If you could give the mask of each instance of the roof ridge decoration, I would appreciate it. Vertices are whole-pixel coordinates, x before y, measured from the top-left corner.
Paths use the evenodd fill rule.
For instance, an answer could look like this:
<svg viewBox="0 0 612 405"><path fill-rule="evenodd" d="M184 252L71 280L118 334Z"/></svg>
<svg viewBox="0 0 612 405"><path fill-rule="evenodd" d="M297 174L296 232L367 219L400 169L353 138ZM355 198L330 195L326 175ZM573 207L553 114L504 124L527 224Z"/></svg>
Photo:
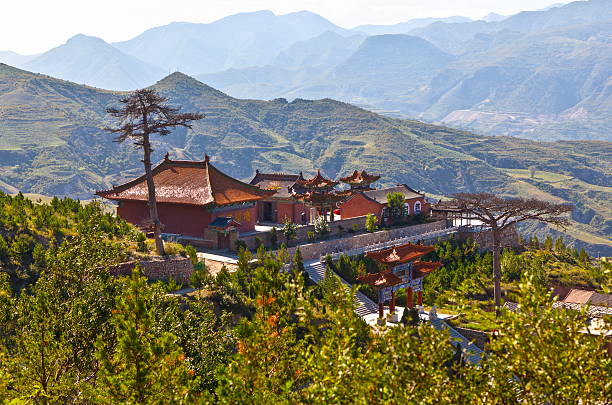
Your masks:
<svg viewBox="0 0 612 405"><path fill-rule="evenodd" d="M309 188L316 189L328 188L332 188L339 184L339 182L326 178L321 174L320 169L317 169L317 175L310 179L306 180L300 180L300 184L301 184Z"/></svg>
<svg viewBox="0 0 612 405"><path fill-rule="evenodd" d="M368 174L365 170L357 171L359 170L355 170L351 175L343 177L339 179L342 182L349 184L369 184L374 182L380 179L381 175L372 175Z"/></svg>

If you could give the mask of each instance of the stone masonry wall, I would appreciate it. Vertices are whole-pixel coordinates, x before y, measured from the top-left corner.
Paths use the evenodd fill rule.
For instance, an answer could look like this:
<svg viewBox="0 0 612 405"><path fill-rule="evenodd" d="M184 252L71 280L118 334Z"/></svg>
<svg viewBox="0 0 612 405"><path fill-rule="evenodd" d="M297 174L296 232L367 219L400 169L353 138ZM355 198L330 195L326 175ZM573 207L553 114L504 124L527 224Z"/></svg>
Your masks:
<svg viewBox="0 0 612 405"><path fill-rule="evenodd" d="M386 230L339 239L328 240L299 246L302 255L304 260L312 260L321 256L332 249L348 250L374 244L388 241L399 237L407 231L414 235L434 231L441 230L447 227L447 222L444 220L436 222ZM292 257L297 247L292 247L287 250Z"/></svg>
<svg viewBox="0 0 612 405"><path fill-rule="evenodd" d="M348 230L355 227L361 232L365 227L366 216L358 217L334 221L329 223L330 229L330 237L347 234L349 235ZM245 242L249 249L257 249L257 237L265 246L269 247L271 243L270 237L271 233L269 232L263 232L252 235L237 238ZM308 241L308 232L314 232L314 225L299 226L296 231L296 238L290 242L293 244L300 244ZM277 229L278 242L279 244L285 242L281 229Z"/></svg>
<svg viewBox="0 0 612 405"><path fill-rule="evenodd" d="M126 276L131 274L136 265L140 264L144 275L149 279L154 280L166 280L174 279L177 283L182 284L189 282L194 270L193 265L190 259L179 256L172 256L172 257L149 260L132 261L119 264L109 268L110 273L116 276Z"/></svg>

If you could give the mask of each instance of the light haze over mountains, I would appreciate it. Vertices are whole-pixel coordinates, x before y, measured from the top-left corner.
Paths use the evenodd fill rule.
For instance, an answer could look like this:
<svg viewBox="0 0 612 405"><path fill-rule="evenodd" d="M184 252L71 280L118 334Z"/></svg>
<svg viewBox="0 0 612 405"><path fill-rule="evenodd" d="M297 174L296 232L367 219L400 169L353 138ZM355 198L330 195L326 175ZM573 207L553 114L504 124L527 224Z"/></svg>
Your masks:
<svg viewBox="0 0 612 405"><path fill-rule="evenodd" d="M174 23L150 29L127 41L109 44L98 38L76 35L65 44L32 58L10 53L0 53L0 61L31 71L110 90L131 90L152 84L173 71L182 71L235 97L268 99L281 98L335 98L393 116L416 118L472 130L489 135L507 134L535 139L612 139L608 129L612 121L612 79L612 8L609 0L591 0L552 6L540 11L524 12L508 17L491 13L478 22L459 16L437 19L415 19L392 25L362 25L350 30L337 26L319 15L306 11L278 16L269 11L236 14L208 24Z"/></svg>

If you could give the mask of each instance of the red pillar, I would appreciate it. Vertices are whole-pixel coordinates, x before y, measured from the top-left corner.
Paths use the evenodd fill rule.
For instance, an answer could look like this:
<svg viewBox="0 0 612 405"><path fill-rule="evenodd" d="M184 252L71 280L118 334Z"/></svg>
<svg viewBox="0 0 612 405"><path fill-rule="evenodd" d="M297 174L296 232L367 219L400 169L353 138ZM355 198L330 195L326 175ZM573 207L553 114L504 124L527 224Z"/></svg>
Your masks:
<svg viewBox="0 0 612 405"><path fill-rule="evenodd" d="M414 307L413 300L413 292L412 287L408 287L406 293L406 307L410 309L411 309Z"/></svg>
<svg viewBox="0 0 612 405"><path fill-rule="evenodd" d="M417 300L418 305L421 306L422 306L422 291L418 291Z"/></svg>
<svg viewBox="0 0 612 405"><path fill-rule="evenodd" d="M384 304L383 302L379 302L379 318L383 318L384 316Z"/></svg>
<svg viewBox="0 0 612 405"><path fill-rule="evenodd" d="M390 311L388 311L392 314L395 313L395 296L394 291L392 291L391 296L390 307Z"/></svg>

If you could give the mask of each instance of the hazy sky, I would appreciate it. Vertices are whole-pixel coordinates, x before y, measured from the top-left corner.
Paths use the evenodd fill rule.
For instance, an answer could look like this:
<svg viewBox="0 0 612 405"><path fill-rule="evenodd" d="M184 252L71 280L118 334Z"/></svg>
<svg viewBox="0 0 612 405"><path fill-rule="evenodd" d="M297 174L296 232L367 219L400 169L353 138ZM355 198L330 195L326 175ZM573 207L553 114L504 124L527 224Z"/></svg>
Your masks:
<svg viewBox="0 0 612 405"><path fill-rule="evenodd" d="M0 0L0 50L11 50L23 54L42 52L61 44L74 35L80 33L99 37L109 42L129 39L152 27L166 24L175 21L197 22L206 23L238 12L270 9L278 15L306 9L316 13L347 29L362 24L390 24L420 17L440 17L458 15L479 18L492 11L505 15L524 10L532 10L542 8L557 2L567 3L567 0L370 0L133 0Z"/></svg>

